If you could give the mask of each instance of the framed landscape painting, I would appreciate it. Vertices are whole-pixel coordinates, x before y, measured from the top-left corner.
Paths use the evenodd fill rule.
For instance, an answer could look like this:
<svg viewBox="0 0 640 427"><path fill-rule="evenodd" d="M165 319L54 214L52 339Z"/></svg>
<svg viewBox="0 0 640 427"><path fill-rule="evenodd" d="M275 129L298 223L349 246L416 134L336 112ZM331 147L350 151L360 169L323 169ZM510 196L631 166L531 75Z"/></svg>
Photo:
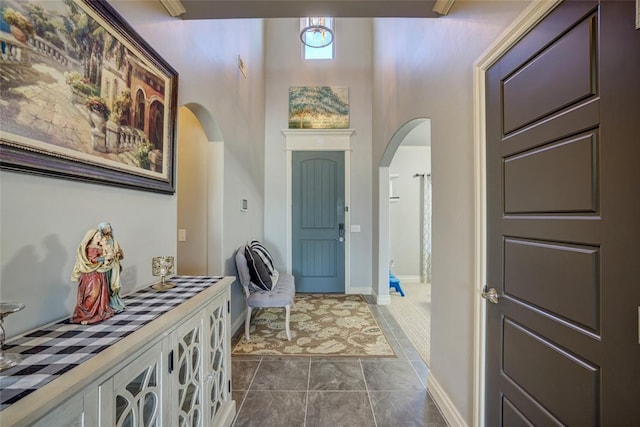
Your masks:
<svg viewBox="0 0 640 427"><path fill-rule="evenodd" d="M316 87L302 86L302 87L289 87L289 129L345 129L349 127L349 100L347 87L338 87L320 86Z"/></svg>
<svg viewBox="0 0 640 427"><path fill-rule="evenodd" d="M0 26L0 169L165 193L174 193L175 131L178 75L128 24L107 2L93 0L3 0L1 5Z"/></svg>

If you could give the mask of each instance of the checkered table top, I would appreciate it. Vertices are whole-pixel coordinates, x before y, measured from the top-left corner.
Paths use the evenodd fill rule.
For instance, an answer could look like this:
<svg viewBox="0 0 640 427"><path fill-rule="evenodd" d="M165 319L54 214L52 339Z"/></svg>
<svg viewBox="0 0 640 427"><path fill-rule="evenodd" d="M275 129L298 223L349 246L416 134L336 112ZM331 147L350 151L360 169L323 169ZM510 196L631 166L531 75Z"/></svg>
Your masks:
<svg viewBox="0 0 640 427"><path fill-rule="evenodd" d="M5 343L5 352L22 354L21 364L0 373L0 411L40 388L54 379L84 362L133 332L221 280L221 276L177 276L170 279L177 286L162 292L157 292L149 287L123 297L126 307L125 311L97 324L85 325L71 323L67 319L31 332Z"/></svg>

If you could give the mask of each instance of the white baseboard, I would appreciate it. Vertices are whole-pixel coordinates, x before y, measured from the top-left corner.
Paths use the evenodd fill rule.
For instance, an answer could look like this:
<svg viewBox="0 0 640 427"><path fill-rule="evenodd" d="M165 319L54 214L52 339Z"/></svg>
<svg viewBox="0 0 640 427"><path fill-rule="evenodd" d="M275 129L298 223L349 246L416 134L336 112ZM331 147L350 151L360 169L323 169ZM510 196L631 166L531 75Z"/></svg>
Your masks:
<svg viewBox="0 0 640 427"><path fill-rule="evenodd" d="M430 370L427 380L427 388L433 399L449 426L454 427L468 427L462 416L457 409L445 391L440 385Z"/></svg>
<svg viewBox="0 0 640 427"><path fill-rule="evenodd" d="M409 282L420 282L422 277L419 275L395 275L397 279L399 279L402 283L402 281Z"/></svg>
<svg viewBox="0 0 640 427"><path fill-rule="evenodd" d="M376 301L378 305L387 305L391 304L391 296L389 295L376 295Z"/></svg>
<svg viewBox="0 0 640 427"><path fill-rule="evenodd" d="M371 286L364 287L360 287L352 286L346 291L346 294L353 294L370 295L372 294L372 290Z"/></svg>
<svg viewBox="0 0 640 427"><path fill-rule="evenodd" d="M371 294L377 305L388 305L391 303L391 299L390 295L379 295L375 289Z"/></svg>
<svg viewBox="0 0 640 427"><path fill-rule="evenodd" d="M233 322L231 326L231 334L232 338L241 328L244 328L244 324L246 317L247 311L246 306L245 308L242 312Z"/></svg>

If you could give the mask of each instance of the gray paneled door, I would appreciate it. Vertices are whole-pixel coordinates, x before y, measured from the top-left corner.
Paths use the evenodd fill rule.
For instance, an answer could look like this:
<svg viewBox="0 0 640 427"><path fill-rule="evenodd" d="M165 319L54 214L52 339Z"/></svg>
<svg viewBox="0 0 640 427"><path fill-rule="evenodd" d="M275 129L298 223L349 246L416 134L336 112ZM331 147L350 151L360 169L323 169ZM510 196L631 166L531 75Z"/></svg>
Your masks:
<svg viewBox="0 0 640 427"><path fill-rule="evenodd" d="M345 186L344 153L329 151L294 151L292 155L292 267L296 282L296 292L333 293L345 293L345 256L344 241L346 237L345 226Z"/></svg>
<svg viewBox="0 0 640 427"><path fill-rule="evenodd" d="M497 304L487 303L486 426L640 426L640 353L639 332L640 280L640 53L640 31L634 30L634 1L571 1L562 3L487 71L487 287L497 289Z"/></svg>

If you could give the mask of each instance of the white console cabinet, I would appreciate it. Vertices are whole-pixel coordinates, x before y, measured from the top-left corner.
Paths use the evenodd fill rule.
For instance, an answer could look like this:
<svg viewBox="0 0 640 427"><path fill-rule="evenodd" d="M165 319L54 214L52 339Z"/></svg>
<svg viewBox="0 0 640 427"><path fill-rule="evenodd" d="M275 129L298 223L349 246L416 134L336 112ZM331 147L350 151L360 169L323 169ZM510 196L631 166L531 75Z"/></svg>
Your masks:
<svg viewBox="0 0 640 427"><path fill-rule="evenodd" d="M225 420L234 415L235 406L228 405L231 396L230 329L228 306L228 298L219 298L193 317L186 321L170 335L171 351L168 356L171 362L170 388L174 394L171 400L171 407L168 426L220 426L219 420Z"/></svg>
<svg viewBox="0 0 640 427"><path fill-rule="evenodd" d="M231 398L231 339L229 306L231 277L224 277L206 289L136 330L91 358L0 412L0 425L139 427L137 426L176 426L225 427L231 425L235 412L235 403Z"/></svg>

